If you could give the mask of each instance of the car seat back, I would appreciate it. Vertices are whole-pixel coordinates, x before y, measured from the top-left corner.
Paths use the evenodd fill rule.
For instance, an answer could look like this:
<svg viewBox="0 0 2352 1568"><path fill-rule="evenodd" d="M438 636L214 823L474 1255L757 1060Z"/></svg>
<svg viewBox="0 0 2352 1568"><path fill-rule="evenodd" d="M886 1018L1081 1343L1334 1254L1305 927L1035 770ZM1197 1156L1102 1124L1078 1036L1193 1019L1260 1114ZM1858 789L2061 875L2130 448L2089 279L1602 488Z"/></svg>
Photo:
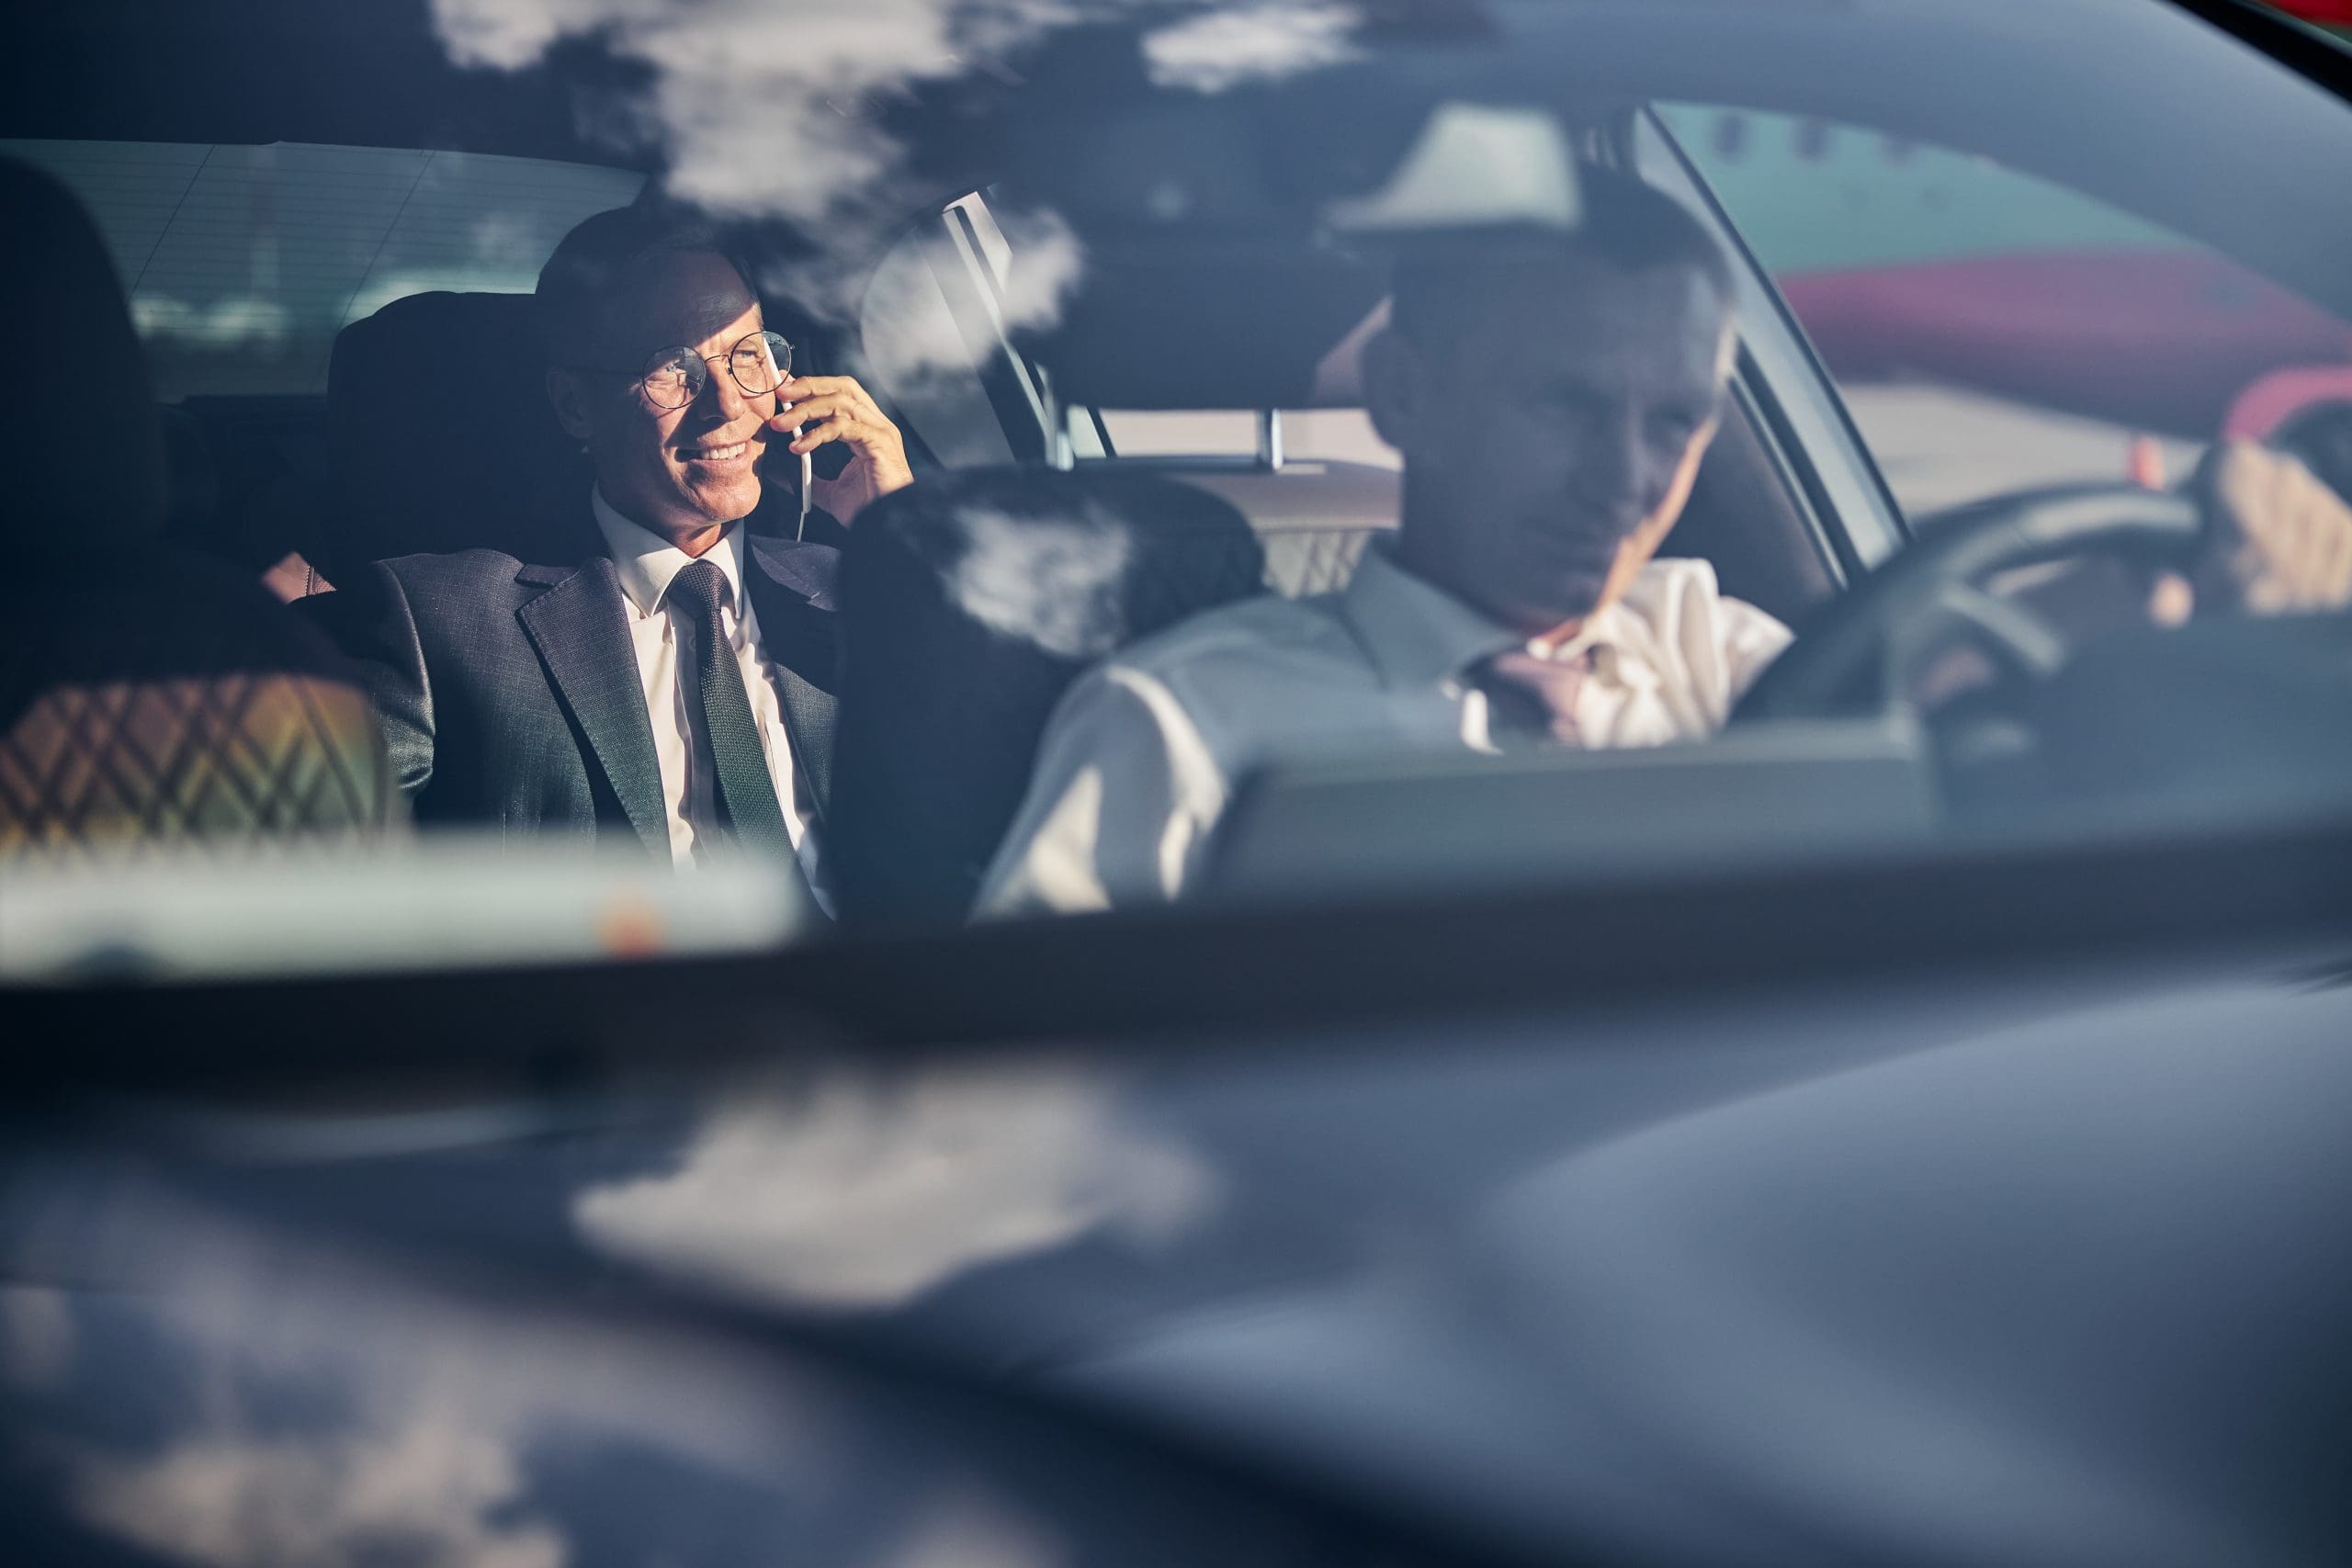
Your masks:
<svg viewBox="0 0 2352 1568"><path fill-rule="evenodd" d="M125 299L95 226L62 185L23 165L0 159L0 227L13 237L0 255L0 353L18 373L0 381L0 455L7 458L13 495L6 515L12 571L0 581L0 861L134 856L164 845L242 843L292 835L356 837L379 831L398 804L370 708L330 647L243 573L153 543L170 509L160 417ZM93 435L85 384L106 391L104 434ZM107 444L103 461L79 453L98 438ZM63 376L65 395L39 373Z"/></svg>
<svg viewBox="0 0 2352 1568"><path fill-rule="evenodd" d="M582 446L559 425L545 390L545 365L528 294L431 292L398 299L338 333L328 372L328 431L333 502L308 553L334 581L352 581L369 561L411 554L492 548L537 564L566 564L599 548L587 503L593 479Z"/></svg>
<svg viewBox="0 0 2352 1568"><path fill-rule="evenodd" d="M867 507L849 538L841 576L845 658L828 856L843 919L874 926L961 919L1022 798L1046 720L1069 682L1088 665L1194 612L1264 591L1265 554L1241 513L1208 492L1150 473L994 468L925 479Z"/></svg>

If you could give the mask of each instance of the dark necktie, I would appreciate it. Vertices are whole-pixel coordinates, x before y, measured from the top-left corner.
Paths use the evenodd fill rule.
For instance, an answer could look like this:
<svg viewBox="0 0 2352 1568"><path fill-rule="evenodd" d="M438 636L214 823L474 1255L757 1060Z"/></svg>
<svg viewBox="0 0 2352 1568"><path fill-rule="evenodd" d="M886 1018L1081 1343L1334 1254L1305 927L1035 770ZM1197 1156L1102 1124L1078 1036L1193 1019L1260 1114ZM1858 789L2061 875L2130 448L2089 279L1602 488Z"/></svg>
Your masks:
<svg viewBox="0 0 2352 1568"><path fill-rule="evenodd" d="M1487 696L1489 738L1497 743L1580 745L1582 739L1575 715L1576 701L1593 666L1590 649L1566 660L1548 660L1523 649L1514 649L1482 661L1470 671L1470 683Z"/></svg>
<svg viewBox="0 0 2352 1568"><path fill-rule="evenodd" d="M692 701L699 706L715 767L719 807L730 835L748 848L793 859L794 851L755 724L741 671L721 624L721 605L729 592L726 579L716 563L700 559L685 566L673 581L668 596L689 614L696 628Z"/></svg>

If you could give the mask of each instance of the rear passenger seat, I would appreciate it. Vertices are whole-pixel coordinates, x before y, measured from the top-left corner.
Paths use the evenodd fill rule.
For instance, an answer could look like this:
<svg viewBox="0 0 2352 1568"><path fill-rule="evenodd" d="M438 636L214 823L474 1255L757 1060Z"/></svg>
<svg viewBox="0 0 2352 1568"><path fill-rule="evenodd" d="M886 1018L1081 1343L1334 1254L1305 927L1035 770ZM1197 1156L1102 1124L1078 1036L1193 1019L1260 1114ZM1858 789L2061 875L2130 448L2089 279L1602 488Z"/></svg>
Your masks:
<svg viewBox="0 0 2352 1568"><path fill-rule="evenodd" d="M281 602L328 590L328 584L300 552L314 520L323 511L316 469L323 457L297 450L303 446L304 417L273 406L266 420L232 417L242 399L198 398L160 408L170 492L169 511L159 536L166 545L220 560L254 576Z"/></svg>
<svg viewBox="0 0 2352 1568"><path fill-rule="evenodd" d="M329 367L326 447L334 478L330 498L305 551L331 581L356 576L371 561L414 554L494 549L536 565L570 564L605 547L586 520L593 473L579 444L562 431L548 402L532 295L432 292L398 299L338 333ZM788 525L794 509L775 491L775 525ZM771 527L771 506L764 501L752 526ZM454 367L464 367L462 395L452 393Z"/></svg>
<svg viewBox="0 0 2352 1568"><path fill-rule="evenodd" d="M600 547L583 523L592 478L583 452L561 430L548 401L531 295L434 292L401 298L340 331L334 348L328 379L327 446L334 481L310 556L331 580L355 577L375 559L489 547L539 565L567 562Z"/></svg>
<svg viewBox="0 0 2352 1568"><path fill-rule="evenodd" d="M1399 510L1400 476L1396 469L1355 463L1304 459L1278 469L1195 467L1163 471L1228 503L1247 518L1263 551L1265 585L1293 598L1343 589L1371 542L1394 531ZM1150 468L1149 460L1121 459L1120 468Z"/></svg>
<svg viewBox="0 0 2352 1568"><path fill-rule="evenodd" d="M153 542L171 510L164 428L123 295L96 230L73 197L49 176L0 159L0 228L17 237L0 258L0 351L12 365L103 365L109 394L109 462L94 466L69 456L88 443L85 402L52 397L22 376L0 388L0 464L12 478L7 544L13 570L0 582L0 862L123 860L167 846L240 846L288 837L352 840L375 836L401 808L368 702L324 639L235 568ZM189 510L201 510L200 462L180 432ZM105 518L107 532L94 539L83 519Z"/></svg>

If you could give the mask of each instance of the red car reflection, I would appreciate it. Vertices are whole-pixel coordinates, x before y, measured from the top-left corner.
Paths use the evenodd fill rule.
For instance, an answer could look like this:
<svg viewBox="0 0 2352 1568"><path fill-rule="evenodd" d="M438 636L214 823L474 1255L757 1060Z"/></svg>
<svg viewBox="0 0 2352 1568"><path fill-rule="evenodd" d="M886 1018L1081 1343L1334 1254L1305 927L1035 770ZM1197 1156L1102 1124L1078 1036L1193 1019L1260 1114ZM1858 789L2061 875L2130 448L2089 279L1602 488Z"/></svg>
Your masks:
<svg viewBox="0 0 2352 1568"><path fill-rule="evenodd" d="M2012 254L1803 273L1782 277L1783 293L1836 375L1861 379L1922 374L2130 426L2194 436L2214 434L2237 397L2257 379L2286 367L2352 363L2352 328L2296 296L2218 258L2199 252L2137 250Z"/></svg>

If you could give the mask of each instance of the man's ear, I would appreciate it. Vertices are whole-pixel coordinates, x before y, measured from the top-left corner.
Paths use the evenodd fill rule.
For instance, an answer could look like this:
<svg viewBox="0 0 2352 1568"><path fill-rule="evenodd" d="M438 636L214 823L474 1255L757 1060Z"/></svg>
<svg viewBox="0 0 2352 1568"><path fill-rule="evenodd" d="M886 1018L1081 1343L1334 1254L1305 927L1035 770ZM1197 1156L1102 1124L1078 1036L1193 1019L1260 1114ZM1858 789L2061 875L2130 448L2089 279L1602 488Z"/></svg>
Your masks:
<svg viewBox="0 0 2352 1568"><path fill-rule="evenodd" d="M1363 346L1361 364L1364 406L1377 434L1389 445L1403 453L1419 427L1426 392L1422 356L1414 344L1393 329L1381 331Z"/></svg>
<svg viewBox="0 0 2352 1568"><path fill-rule="evenodd" d="M545 384L548 398L560 425L569 435L584 442L590 437L592 427L581 380L576 375L559 369L550 369L546 374Z"/></svg>

